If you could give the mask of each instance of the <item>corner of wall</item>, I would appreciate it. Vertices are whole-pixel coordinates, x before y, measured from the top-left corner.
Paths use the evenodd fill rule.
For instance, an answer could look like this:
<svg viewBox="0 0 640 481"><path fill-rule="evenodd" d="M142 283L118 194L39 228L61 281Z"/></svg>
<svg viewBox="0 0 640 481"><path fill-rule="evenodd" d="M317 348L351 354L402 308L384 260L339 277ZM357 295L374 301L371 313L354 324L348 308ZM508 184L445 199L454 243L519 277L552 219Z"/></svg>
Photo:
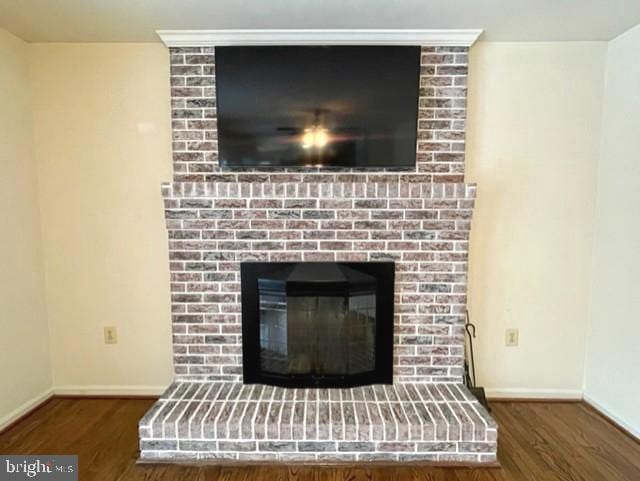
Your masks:
<svg viewBox="0 0 640 481"><path fill-rule="evenodd" d="M640 79L640 67L630 60L640 47L640 24L608 42L604 72L602 105L594 221L594 242L592 251L588 326L583 385L585 400L626 429L637 435L640 423L636 407L640 399L640 384L634 381L634 356L637 350L634 340L640 335L635 312L634 298L640 285L640 279L629 266L640 261L635 247L640 230L640 223L635 215L629 215L640 198L637 193L640 189L640 172L637 167L637 156L640 148L635 121L640 113L640 95L635 87Z"/></svg>
<svg viewBox="0 0 640 481"><path fill-rule="evenodd" d="M1 212L6 230L12 234L7 236L0 275L7 278L4 291L7 297L0 300L3 307L3 340L2 352L10 359L20 356L24 358L18 363L2 363L3 379L0 419L0 428L8 424L50 395L52 386L52 378L48 323L45 290L40 205L38 191L37 169L34 152L34 131L29 44L0 28L0 62L4 67L0 72L0 88L6 94L0 116L0 155L3 159L1 180L5 179L8 184L0 186Z"/></svg>

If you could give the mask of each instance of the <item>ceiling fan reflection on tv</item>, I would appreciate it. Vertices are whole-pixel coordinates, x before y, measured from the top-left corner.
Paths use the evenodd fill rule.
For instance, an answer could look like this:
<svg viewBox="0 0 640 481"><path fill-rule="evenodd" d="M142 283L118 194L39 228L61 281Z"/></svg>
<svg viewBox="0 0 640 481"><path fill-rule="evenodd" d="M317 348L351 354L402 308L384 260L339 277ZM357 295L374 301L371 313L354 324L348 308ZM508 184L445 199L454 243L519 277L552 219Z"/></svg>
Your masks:
<svg viewBox="0 0 640 481"><path fill-rule="evenodd" d="M312 113L314 117L313 123L306 127L299 127L287 126L277 127L276 131L286 134L290 136L300 137L300 142L303 148L307 149L312 148L324 148L327 144L331 142L355 140L358 136L359 129L355 127L342 127L331 129L327 128L326 116L331 113L331 110L317 108L311 111L302 111L305 113Z"/></svg>

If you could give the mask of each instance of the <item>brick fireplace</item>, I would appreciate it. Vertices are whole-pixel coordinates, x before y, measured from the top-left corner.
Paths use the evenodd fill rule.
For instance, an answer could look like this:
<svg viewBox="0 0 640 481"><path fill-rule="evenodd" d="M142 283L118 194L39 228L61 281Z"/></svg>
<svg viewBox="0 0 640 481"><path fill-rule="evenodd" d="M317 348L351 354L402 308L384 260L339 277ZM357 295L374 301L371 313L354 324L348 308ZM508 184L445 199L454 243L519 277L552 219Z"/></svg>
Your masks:
<svg viewBox="0 0 640 481"><path fill-rule="evenodd" d="M175 381L140 422L141 460L287 461L345 462L358 461L426 461L462 463L492 463L496 461L497 426L489 414L462 385L468 244L476 186L464 183L464 141L466 109L467 47L422 47L418 120L417 160L415 169L283 169L232 171L221 169L217 163L215 76L215 49L208 47L170 48L174 179L162 187L169 241ZM393 383L338 389L292 388L243 383L241 264L245 262L393 262L395 267L392 364Z"/></svg>

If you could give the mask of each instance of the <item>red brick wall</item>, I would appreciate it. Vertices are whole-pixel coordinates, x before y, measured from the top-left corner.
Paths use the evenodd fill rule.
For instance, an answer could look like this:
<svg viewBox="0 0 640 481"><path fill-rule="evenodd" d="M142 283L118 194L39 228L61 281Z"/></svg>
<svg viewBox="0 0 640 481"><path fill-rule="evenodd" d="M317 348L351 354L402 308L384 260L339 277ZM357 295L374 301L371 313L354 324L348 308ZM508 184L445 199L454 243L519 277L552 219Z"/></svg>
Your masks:
<svg viewBox="0 0 640 481"><path fill-rule="evenodd" d="M215 50L209 47L171 48L171 80L174 182L163 187L169 236L175 373L181 378L241 379L240 261L249 260L278 261L357 261L394 260L396 264L394 375L399 382L461 382L464 343L463 318L466 300L468 238L476 187L464 183L464 143L466 108L467 47L422 47L416 168L406 169L325 169L309 168L230 171L219 168L215 108Z"/></svg>
<svg viewBox="0 0 640 481"><path fill-rule="evenodd" d="M463 317L466 298L468 236L476 186L460 184L351 183L182 183L166 184L163 189L169 235L175 371L178 376L241 380L240 261L363 261L392 260L396 262L394 373L398 382L462 381Z"/></svg>
<svg viewBox="0 0 640 481"><path fill-rule="evenodd" d="M421 58L420 89L418 116L418 137L415 169L403 169L403 175L411 173L412 182L464 182L464 145L467 86L467 47L423 47ZM215 58L214 49L210 47L191 47L187 48L171 48L171 91L172 103L174 180L178 182L252 181L246 176L259 171L240 174L221 170L217 163L218 152L216 123L215 72ZM260 181L266 179L270 181L296 181L303 175L305 181L319 182L323 181L367 181L361 169L333 169L329 172L315 168L305 169L284 169L263 171ZM394 170L377 170L374 177L396 181ZM351 174L349 180L344 179L346 174Z"/></svg>

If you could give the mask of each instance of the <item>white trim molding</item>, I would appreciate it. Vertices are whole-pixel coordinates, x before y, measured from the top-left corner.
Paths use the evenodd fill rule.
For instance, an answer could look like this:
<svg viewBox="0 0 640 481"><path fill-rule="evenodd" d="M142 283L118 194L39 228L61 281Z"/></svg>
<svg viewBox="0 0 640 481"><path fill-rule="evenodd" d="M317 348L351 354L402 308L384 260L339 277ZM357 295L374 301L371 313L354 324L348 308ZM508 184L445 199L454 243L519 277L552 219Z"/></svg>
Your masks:
<svg viewBox="0 0 640 481"><path fill-rule="evenodd" d="M510 399L539 399L543 401L546 399L581 400L583 399L583 394L581 390L551 389L538 389L516 388L486 388L486 395L489 400Z"/></svg>
<svg viewBox="0 0 640 481"><path fill-rule="evenodd" d="M295 29L264 29L246 30L225 29L221 30L156 30L157 34L168 47L232 46L304 45L410 45L433 46L465 46L470 47L482 33L483 29L329 29L309 29L305 30Z"/></svg>
<svg viewBox="0 0 640 481"><path fill-rule="evenodd" d="M53 394L53 390L49 388L21 405L0 419L0 431L5 429L23 416L49 399Z"/></svg>
<svg viewBox="0 0 640 481"><path fill-rule="evenodd" d="M625 430L638 441L640 441L640 428L636 426L633 426L607 408L601 403L590 396L584 394L584 401L588 404L593 408L608 418L620 427Z"/></svg>
<svg viewBox="0 0 640 481"><path fill-rule="evenodd" d="M122 386L114 385L65 385L54 387L53 391L55 395L64 396L129 396L158 396L162 394L168 386L127 385Z"/></svg>

